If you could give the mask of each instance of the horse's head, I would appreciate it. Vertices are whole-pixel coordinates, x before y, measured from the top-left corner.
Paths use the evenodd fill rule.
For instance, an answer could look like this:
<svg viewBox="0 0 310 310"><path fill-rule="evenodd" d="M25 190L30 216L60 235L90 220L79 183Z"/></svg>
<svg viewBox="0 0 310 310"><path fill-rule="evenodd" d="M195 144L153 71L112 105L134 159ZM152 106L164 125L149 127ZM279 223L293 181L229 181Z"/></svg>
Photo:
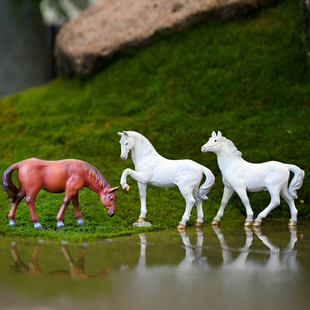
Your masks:
<svg viewBox="0 0 310 310"><path fill-rule="evenodd" d="M219 151L221 148L221 141L222 135L220 131L219 130L217 135L214 131L213 131L211 136L208 142L201 147L201 151L205 153L206 152L210 151L215 153Z"/></svg>
<svg viewBox="0 0 310 310"><path fill-rule="evenodd" d="M121 138L119 142L120 142L121 146L121 154L120 156L122 160L126 160L128 158L128 154L131 149L133 148L134 144L134 138L130 137L128 133L125 131L121 132L123 133L119 132L118 133L118 134Z"/></svg>
<svg viewBox="0 0 310 310"><path fill-rule="evenodd" d="M115 191L119 188L117 187L113 188L110 188L106 190L103 190L100 196L101 202L105 207L107 211L109 217L110 217L114 216L115 212L115 206L116 196Z"/></svg>

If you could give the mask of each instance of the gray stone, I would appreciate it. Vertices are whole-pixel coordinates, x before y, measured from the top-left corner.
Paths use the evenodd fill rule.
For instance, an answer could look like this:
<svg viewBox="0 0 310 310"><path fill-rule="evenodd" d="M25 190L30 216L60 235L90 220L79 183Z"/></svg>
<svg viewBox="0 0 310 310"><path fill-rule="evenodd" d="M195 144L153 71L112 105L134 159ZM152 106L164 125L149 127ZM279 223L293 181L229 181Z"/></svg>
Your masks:
<svg viewBox="0 0 310 310"><path fill-rule="evenodd" d="M144 44L156 34L172 28L185 26L207 18L212 15L224 18L245 14L254 9L269 5L277 0L112 0L101 0L90 7L80 15L63 26L58 34L54 51L58 69L63 74L68 75L77 73L82 76L86 76L96 71L105 60L114 54L129 47Z"/></svg>
<svg viewBox="0 0 310 310"><path fill-rule="evenodd" d="M42 84L49 80L50 74L47 62L47 46L45 38L46 31L39 23L35 12L29 3L22 3L19 22L15 19L11 6L12 4L10 0L1 0L0 3L0 89L0 97L7 96L30 87Z"/></svg>
<svg viewBox="0 0 310 310"><path fill-rule="evenodd" d="M149 222L144 221L142 222L136 222L131 225L134 227L150 227L151 225L151 223Z"/></svg>

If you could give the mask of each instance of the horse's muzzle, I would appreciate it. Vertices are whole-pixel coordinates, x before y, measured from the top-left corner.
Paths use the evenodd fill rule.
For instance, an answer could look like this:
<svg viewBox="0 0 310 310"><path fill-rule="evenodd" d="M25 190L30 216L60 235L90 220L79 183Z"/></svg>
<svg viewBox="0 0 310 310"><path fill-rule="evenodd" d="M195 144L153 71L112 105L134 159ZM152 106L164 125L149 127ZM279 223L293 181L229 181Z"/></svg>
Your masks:
<svg viewBox="0 0 310 310"><path fill-rule="evenodd" d="M128 156L120 156L122 160L127 160Z"/></svg>
<svg viewBox="0 0 310 310"><path fill-rule="evenodd" d="M113 211L108 211L108 215L109 217L113 217L115 214L115 212Z"/></svg>
<svg viewBox="0 0 310 310"><path fill-rule="evenodd" d="M209 151L210 149L210 148L205 146L204 144L201 148L201 151L204 153Z"/></svg>

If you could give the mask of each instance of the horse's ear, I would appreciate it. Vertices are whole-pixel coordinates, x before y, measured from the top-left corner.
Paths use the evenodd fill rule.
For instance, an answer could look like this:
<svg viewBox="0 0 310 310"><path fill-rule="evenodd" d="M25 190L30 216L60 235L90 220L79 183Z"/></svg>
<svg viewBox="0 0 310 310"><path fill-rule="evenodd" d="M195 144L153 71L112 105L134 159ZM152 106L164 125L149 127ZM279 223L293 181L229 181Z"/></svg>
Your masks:
<svg viewBox="0 0 310 310"><path fill-rule="evenodd" d="M221 138L222 136L222 134L219 130L218 132L218 137Z"/></svg>
<svg viewBox="0 0 310 310"><path fill-rule="evenodd" d="M118 131L118 135L122 137L123 133L119 132Z"/></svg>
<svg viewBox="0 0 310 310"><path fill-rule="evenodd" d="M123 134L127 137L129 137L128 133L125 131L123 131Z"/></svg>
<svg viewBox="0 0 310 310"><path fill-rule="evenodd" d="M212 137L215 137L216 135L215 131L212 132Z"/></svg>
<svg viewBox="0 0 310 310"><path fill-rule="evenodd" d="M113 188L109 188L108 191L109 194L113 192L114 192L119 189L119 187L115 187Z"/></svg>

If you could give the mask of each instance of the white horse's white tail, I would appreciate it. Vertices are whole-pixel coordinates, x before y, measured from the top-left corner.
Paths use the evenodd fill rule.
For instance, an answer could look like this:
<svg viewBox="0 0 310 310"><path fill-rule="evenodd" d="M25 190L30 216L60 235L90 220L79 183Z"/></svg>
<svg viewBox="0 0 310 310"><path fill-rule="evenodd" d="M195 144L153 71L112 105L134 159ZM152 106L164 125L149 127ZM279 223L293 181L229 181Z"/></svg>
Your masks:
<svg viewBox="0 0 310 310"><path fill-rule="evenodd" d="M297 193L296 191L302 187L300 186L302 186L305 173L304 171L295 165L293 165L285 164L289 170L293 172L294 174L294 176L289 186L288 190L294 199L296 199L298 198Z"/></svg>
<svg viewBox="0 0 310 310"><path fill-rule="evenodd" d="M215 178L212 172L207 168L203 166L202 167L202 171L206 178L206 180L201 186L198 191L198 197L201 199L207 200L208 199L207 195L213 186L215 182Z"/></svg>

